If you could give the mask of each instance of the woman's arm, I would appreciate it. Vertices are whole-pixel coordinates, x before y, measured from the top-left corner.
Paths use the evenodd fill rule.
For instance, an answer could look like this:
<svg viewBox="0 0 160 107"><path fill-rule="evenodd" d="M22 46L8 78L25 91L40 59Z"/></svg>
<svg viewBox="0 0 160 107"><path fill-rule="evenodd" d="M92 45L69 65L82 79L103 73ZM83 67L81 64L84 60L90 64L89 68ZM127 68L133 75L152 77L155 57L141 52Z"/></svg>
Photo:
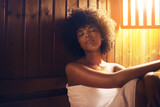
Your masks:
<svg viewBox="0 0 160 107"><path fill-rule="evenodd" d="M158 70L160 67L160 60L157 60L152 62L140 65L129 68L123 69L119 71L112 73L105 74L100 72L97 70L95 70L81 64L73 63L69 63L66 67L66 72L68 80L69 81L73 81L77 83L78 84L89 86L103 88L114 88L123 86L124 84L130 80L143 76L148 72L151 71ZM124 71L126 72L123 72Z"/></svg>

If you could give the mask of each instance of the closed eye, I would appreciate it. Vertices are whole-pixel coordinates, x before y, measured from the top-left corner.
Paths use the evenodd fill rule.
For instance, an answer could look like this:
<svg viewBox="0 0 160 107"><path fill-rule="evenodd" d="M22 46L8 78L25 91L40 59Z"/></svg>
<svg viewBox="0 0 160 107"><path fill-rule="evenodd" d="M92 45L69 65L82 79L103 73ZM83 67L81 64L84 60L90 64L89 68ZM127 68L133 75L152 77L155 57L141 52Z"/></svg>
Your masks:
<svg viewBox="0 0 160 107"><path fill-rule="evenodd" d="M79 32L78 35L80 37L84 35L84 33L83 32Z"/></svg>
<svg viewBox="0 0 160 107"><path fill-rule="evenodd" d="M91 29L88 31L93 32L97 32L97 30L95 29Z"/></svg>

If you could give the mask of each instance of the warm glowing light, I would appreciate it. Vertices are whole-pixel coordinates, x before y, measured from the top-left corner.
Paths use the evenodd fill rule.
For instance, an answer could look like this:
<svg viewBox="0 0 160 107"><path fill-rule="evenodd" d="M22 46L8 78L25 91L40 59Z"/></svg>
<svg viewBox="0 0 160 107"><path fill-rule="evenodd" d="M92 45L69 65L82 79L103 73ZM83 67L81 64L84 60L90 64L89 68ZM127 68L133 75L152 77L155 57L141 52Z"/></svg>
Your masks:
<svg viewBox="0 0 160 107"><path fill-rule="evenodd" d="M144 26L145 22L147 26L154 26L160 25L160 0L154 0L155 1L151 0L123 0L123 26L128 26L128 23L131 23L131 26ZM128 3L130 2L131 3L130 6L132 7L128 7ZM136 21L137 23L137 19L138 17L138 25L135 24L137 24ZM130 9L128 8L131 8L130 14L129 11ZM131 17L127 17L130 15L131 15ZM156 21L153 23L151 22ZM152 4L154 3L155 3L156 4ZM132 19L127 19L130 18ZM127 22L130 21L132 22ZM138 14L137 12L138 10ZM152 19L153 18L155 19ZM154 24L155 22L155 25Z"/></svg>
<svg viewBox="0 0 160 107"><path fill-rule="evenodd" d="M152 0L146 0L146 4L147 16L147 25L151 25L152 23L151 24L152 20Z"/></svg>
<svg viewBox="0 0 160 107"><path fill-rule="evenodd" d="M135 0L131 0L131 25L134 26L135 24Z"/></svg>
<svg viewBox="0 0 160 107"><path fill-rule="evenodd" d="M143 26L143 13L144 5L144 1L142 0L136 0L138 1L138 5L139 17L139 26Z"/></svg>
<svg viewBox="0 0 160 107"><path fill-rule="evenodd" d="M160 13L159 9L160 11L159 5L159 3L160 5L159 0L155 0L155 25L160 25L160 16L159 11Z"/></svg>
<svg viewBox="0 0 160 107"><path fill-rule="evenodd" d="M123 24L124 26L128 25L128 0L123 0Z"/></svg>

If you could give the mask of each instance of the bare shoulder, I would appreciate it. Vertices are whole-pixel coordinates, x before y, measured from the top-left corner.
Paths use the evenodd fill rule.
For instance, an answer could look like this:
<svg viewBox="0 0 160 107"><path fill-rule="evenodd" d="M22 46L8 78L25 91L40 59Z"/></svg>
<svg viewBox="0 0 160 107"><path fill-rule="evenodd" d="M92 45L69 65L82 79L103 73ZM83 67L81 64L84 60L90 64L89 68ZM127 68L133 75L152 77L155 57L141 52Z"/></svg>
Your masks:
<svg viewBox="0 0 160 107"><path fill-rule="evenodd" d="M73 67L74 69L76 65L77 67L77 63L75 62L71 62L67 64L65 68L66 73L67 72L73 69Z"/></svg>
<svg viewBox="0 0 160 107"><path fill-rule="evenodd" d="M76 62L71 62L66 65L65 70L67 76L68 83L71 87L72 85L77 85L78 83L77 83L77 80L75 80L79 78L78 75L76 73L77 71L78 64ZM75 78L77 78L75 79ZM79 71L79 70L78 71Z"/></svg>

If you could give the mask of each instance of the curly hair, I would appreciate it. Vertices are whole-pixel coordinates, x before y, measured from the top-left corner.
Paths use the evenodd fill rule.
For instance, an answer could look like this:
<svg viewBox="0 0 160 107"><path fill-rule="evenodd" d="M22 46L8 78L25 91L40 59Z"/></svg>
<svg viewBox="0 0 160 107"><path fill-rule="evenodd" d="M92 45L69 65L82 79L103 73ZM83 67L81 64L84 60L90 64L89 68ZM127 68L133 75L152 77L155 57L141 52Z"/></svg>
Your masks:
<svg viewBox="0 0 160 107"><path fill-rule="evenodd" d="M74 56L78 58L83 57L85 55L84 51L80 46L77 39L77 31L80 27L84 27L85 25L92 24L96 25L96 26L99 30L103 39L102 43L101 44L101 53L104 54L110 51L113 46L113 44L115 33L115 27L116 23L110 18L106 15L103 15L101 14L97 11L92 10L88 9L82 10L84 9L74 9L76 10L72 10L71 13L68 17L66 21L65 32L65 39L69 48L69 49Z"/></svg>

